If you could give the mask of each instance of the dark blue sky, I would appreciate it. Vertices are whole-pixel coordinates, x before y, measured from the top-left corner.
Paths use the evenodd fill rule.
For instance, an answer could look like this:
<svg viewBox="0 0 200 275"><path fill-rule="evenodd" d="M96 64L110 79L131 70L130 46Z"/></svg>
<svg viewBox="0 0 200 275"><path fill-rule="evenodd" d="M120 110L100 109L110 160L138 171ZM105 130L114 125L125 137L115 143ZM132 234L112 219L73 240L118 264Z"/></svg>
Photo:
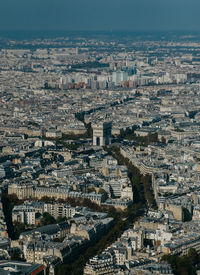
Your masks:
<svg viewBox="0 0 200 275"><path fill-rule="evenodd" d="M132 30L141 31L152 30L156 31L163 30L187 30L200 31L200 0L0 0L0 30L88 30Z"/></svg>

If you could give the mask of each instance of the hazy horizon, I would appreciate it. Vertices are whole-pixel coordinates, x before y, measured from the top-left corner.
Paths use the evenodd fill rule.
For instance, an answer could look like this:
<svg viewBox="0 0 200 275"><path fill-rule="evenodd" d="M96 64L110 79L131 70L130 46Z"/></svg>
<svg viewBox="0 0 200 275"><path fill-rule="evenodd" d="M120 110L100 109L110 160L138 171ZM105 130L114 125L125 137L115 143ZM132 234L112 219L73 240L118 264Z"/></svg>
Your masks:
<svg viewBox="0 0 200 275"><path fill-rule="evenodd" d="M0 17L0 30L3 31L112 31L146 31L199 31L200 27L200 18L199 16L200 4L199 0L137 0L103 0L99 1L93 0L31 0L27 1L23 0L3 0L1 4Z"/></svg>

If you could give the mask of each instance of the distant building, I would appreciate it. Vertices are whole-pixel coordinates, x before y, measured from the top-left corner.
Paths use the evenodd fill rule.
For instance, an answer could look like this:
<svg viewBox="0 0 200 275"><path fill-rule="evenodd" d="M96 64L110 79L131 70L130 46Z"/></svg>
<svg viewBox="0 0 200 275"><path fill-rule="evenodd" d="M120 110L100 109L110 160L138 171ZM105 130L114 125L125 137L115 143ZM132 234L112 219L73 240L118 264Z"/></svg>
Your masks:
<svg viewBox="0 0 200 275"><path fill-rule="evenodd" d="M113 72L112 76L112 80L115 85L118 86L123 83L123 82L128 80L128 73L123 71L116 71L118 72Z"/></svg>
<svg viewBox="0 0 200 275"><path fill-rule="evenodd" d="M49 138L61 138L62 136L62 132L58 130L50 130L46 132L46 137Z"/></svg>

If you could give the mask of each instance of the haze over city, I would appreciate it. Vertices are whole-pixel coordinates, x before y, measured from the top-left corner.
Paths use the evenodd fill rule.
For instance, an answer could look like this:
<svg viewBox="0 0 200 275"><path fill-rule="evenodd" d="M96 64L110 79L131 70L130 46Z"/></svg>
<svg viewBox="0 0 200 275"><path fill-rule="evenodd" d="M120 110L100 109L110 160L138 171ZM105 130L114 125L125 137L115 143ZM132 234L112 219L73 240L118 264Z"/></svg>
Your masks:
<svg viewBox="0 0 200 275"><path fill-rule="evenodd" d="M3 30L99 30L103 31L118 30L148 31L179 30L199 31L200 23L199 11L200 9L200 0L111 0L103 0L99 1L95 0L38 0L2 0L0 12L0 29Z"/></svg>

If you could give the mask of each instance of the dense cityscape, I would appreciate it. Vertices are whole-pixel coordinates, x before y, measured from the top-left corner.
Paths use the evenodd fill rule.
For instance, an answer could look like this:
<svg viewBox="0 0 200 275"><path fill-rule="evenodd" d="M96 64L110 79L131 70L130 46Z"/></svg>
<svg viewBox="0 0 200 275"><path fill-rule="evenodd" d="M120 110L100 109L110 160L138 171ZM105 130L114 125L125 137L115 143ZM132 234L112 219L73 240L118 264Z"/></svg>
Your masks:
<svg viewBox="0 0 200 275"><path fill-rule="evenodd" d="M200 274L200 89L200 38L198 34L176 33L110 33L71 33L60 36L32 37L0 37L0 274L5 275L11 274L28 275L39 274L50 275L81 274L85 275L110 274L126 275L135 274Z"/></svg>

